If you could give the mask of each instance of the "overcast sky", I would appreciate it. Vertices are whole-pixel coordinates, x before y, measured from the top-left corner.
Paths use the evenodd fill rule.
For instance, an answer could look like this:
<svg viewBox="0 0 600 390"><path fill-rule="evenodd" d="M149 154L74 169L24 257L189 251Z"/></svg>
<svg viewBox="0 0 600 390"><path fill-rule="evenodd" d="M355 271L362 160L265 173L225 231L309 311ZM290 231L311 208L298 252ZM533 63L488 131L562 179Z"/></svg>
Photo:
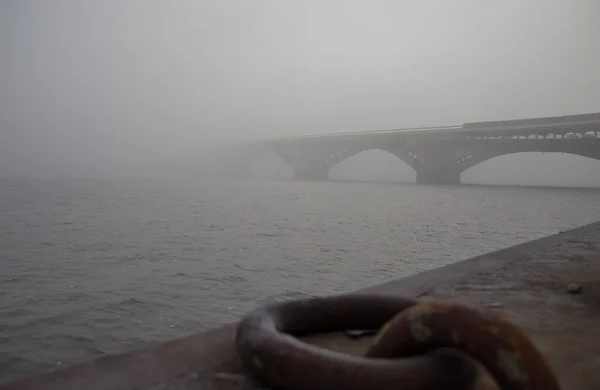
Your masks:
<svg viewBox="0 0 600 390"><path fill-rule="evenodd" d="M600 2L596 0L485 0L345 1L225 0L202 1L114 0L1 0L0 5L0 173L55 172L80 172L127 167L145 167L189 161L212 142L249 137L453 124L470 121L600 112Z"/></svg>

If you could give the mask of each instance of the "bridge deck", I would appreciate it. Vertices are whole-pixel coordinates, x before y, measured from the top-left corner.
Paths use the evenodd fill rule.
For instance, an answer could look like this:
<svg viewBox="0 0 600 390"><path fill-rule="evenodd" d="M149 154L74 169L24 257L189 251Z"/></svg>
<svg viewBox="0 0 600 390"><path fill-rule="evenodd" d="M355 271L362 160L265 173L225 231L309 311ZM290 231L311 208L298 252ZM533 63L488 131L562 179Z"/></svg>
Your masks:
<svg viewBox="0 0 600 390"><path fill-rule="evenodd" d="M293 136L273 138L271 141L289 141L306 139L348 137L361 137L377 135L394 134L413 134L432 135L466 133L505 133L509 134L536 131L548 133L549 132L571 128L575 130L583 128L588 128L583 131L600 131L600 113L580 115L584 118L570 118L570 120L563 120L562 117L539 118L535 119L504 121L472 123L466 123L461 125L392 129L388 129L356 132L343 132L319 134Z"/></svg>
<svg viewBox="0 0 600 390"><path fill-rule="evenodd" d="M453 299L500 312L524 327L537 345L548 358L565 390L600 389L600 266L600 222L571 231L534 241L368 289L363 291L441 299ZM110 356L62 370L27 379L0 389L5 390L77 389L146 390L170 389L253 390L266 388L247 377L240 367L233 348L234 326L230 326L121 355ZM339 334L312 335L307 341L332 349L358 354L363 352L369 340L352 341ZM496 388L485 375L481 375L478 390ZM572 294L567 291L567 285L575 282L583 287L580 293Z"/></svg>

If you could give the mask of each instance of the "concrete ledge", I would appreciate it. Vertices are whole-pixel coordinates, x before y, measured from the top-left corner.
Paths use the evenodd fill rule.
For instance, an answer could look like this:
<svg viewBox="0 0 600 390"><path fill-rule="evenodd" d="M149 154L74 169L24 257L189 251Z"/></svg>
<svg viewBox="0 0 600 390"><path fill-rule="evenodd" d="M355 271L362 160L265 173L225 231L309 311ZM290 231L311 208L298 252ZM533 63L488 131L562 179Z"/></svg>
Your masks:
<svg viewBox="0 0 600 390"><path fill-rule="evenodd" d="M145 389L259 389L263 387L246 378L238 363L233 346L235 323L218 329L193 335L131 352L104 357L58 370L23 379L8 385L0 386L0 390L79 389L93 390L108 389L114 390ZM595 255L600 261L600 221L559 234L539 239L391 282L361 290L361 292L415 296L427 295L440 299L461 297L456 291L467 291L463 294L467 301L475 299L467 293L474 288L465 287L480 280L480 286L486 283L484 279L503 271L505 275L517 275L514 284L529 282L528 272L539 277L540 269L558 264L562 266L561 273L570 270L571 275L577 275L573 266L579 266L585 272L593 272L590 267ZM564 290L556 290L556 275L539 285L552 285L554 290L543 289L544 294L563 294ZM565 254L572 251L580 259L575 262ZM552 259L553 263L543 263L533 257L541 258L547 257ZM531 268L539 263L541 268ZM500 276L503 283L507 276ZM474 296L484 296L477 292ZM589 341L593 344L599 340Z"/></svg>
<svg viewBox="0 0 600 390"><path fill-rule="evenodd" d="M532 254L537 254L558 246L568 246L575 241L580 240L583 235L597 233L600 243L600 221L548 236L467 259L456 263L450 264L403 278L360 290L362 292L392 294L399 294L416 297L427 294L441 285L452 283L480 273L492 271L501 267L512 261L522 261L526 259Z"/></svg>

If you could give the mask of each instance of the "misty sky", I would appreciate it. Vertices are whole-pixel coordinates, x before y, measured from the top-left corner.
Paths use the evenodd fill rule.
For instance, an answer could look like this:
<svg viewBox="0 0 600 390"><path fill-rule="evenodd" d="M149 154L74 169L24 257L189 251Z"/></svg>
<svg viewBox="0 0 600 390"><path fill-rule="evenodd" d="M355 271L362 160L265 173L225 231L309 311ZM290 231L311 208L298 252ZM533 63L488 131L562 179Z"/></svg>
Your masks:
<svg viewBox="0 0 600 390"><path fill-rule="evenodd" d="M213 143L233 139L327 132L454 124L471 121L600 112L600 3L596 0L477 0L353 1L215 0L211 1L105 0L1 0L0 5L0 174L44 174L108 172L190 164Z"/></svg>

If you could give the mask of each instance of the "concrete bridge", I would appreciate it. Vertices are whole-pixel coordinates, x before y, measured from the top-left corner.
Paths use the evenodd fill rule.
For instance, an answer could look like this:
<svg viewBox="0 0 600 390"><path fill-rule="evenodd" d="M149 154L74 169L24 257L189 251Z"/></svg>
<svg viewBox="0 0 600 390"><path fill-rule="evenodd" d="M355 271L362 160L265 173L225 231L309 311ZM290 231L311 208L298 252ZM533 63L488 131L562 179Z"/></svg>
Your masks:
<svg viewBox="0 0 600 390"><path fill-rule="evenodd" d="M295 180L326 180L330 169L340 162L358 153L369 150L384 150L394 155L416 170L417 183L444 184L459 184L462 172L488 159L503 155L526 152L553 152L573 154L600 160L600 113L515 120L469 123L458 126L451 126L312 135L270 139L229 146L228 151L223 153L225 160L224 169L226 174L237 176L247 174L253 160L262 154L268 152L276 154L292 168Z"/></svg>

